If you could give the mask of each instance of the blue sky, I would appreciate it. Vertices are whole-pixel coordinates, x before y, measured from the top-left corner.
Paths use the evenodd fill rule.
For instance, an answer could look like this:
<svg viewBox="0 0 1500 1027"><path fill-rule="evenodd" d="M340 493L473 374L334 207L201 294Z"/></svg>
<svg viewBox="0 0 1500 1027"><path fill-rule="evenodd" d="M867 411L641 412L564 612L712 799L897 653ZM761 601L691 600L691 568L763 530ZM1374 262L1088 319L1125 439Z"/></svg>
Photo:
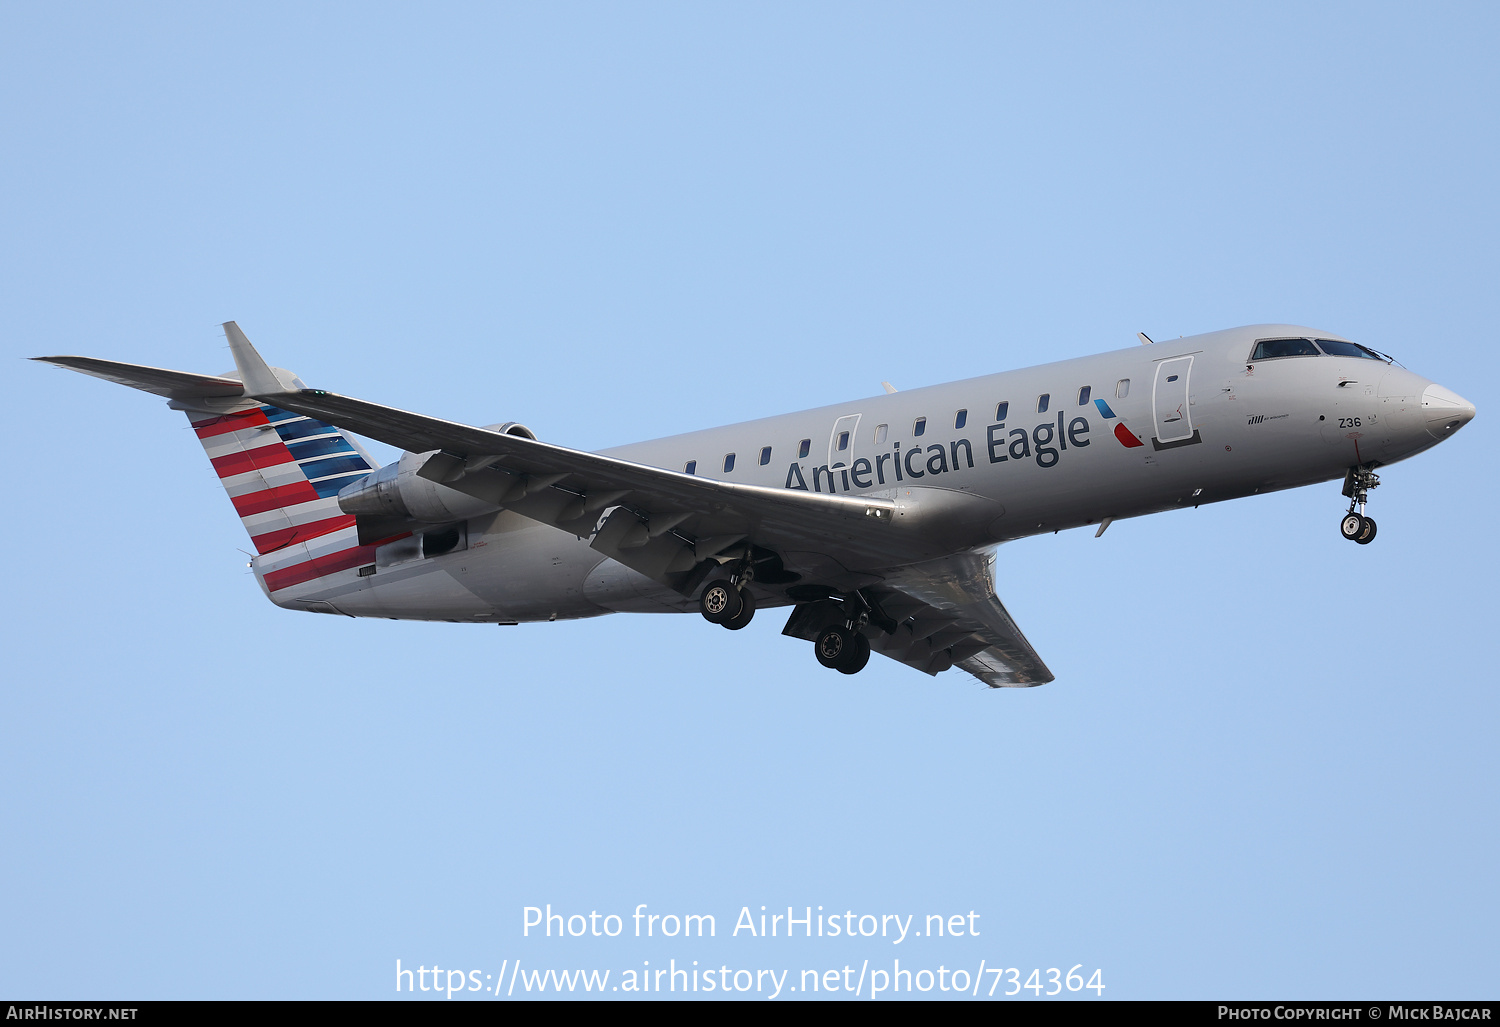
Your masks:
<svg viewBox="0 0 1500 1027"><path fill-rule="evenodd" d="M758 5L11 5L0 13L0 328L11 384L2 416L11 445L0 757L0 994L33 997L377 998L393 994L394 966L643 968L645 961L794 969L886 964L1101 969L1107 997L1494 997L1497 983L1496 795L1492 480L1497 136L1493 5ZM243 533L184 421L153 398L19 359L70 352L215 373L232 366L217 323L228 319L310 384L473 423L521 420L550 442L594 448L937 382L1245 323L1308 323L1373 345L1477 403L1479 418L1440 448L1383 472L1374 546L1340 540L1338 483L1010 544L999 552L999 594L1059 678L1045 688L989 692L952 673L931 679L879 658L855 679L826 672L767 615L733 636L692 617L624 617L503 629L298 616L267 604L245 569ZM889 941L728 937L741 906L906 914L979 912L980 937ZM523 907L715 914L718 938L523 939Z"/></svg>

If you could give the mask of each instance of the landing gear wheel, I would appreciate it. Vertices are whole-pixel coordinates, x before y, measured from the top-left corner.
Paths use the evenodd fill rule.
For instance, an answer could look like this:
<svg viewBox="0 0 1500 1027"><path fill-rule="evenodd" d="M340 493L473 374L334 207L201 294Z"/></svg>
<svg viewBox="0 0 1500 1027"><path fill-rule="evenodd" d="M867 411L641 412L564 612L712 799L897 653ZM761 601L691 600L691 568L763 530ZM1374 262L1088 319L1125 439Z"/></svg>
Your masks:
<svg viewBox="0 0 1500 1027"><path fill-rule="evenodd" d="M1369 544L1376 537L1376 525L1374 520L1364 514L1368 498L1368 492L1379 486L1379 477L1368 467L1360 465L1348 469L1342 494L1350 500L1348 511L1341 520L1340 531L1346 539L1362 544Z"/></svg>
<svg viewBox="0 0 1500 1027"><path fill-rule="evenodd" d="M736 586L726 579L717 579L706 586L700 598L700 612L710 623L723 624L739 615L744 604L744 596Z"/></svg>
<svg viewBox="0 0 1500 1027"><path fill-rule="evenodd" d="M840 625L835 625L822 631L815 641L815 655L822 666L848 674L858 673L868 662L871 650L868 640L862 633Z"/></svg>
<svg viewBox="0 0 1500 1027"><path fill-rule="evenodd" d="M872 650L868 640L862 633L856 632L853 634L852 645L845 652L844 657L836 668L842 673L851 675L859 672L867 665Z"/></svg>
<svg viewBox="0 0 1500 1027"><path fill-rule="evenodd" d="M746 590L741 590L739 593L742 603L739 613L721 622L722 626L730 630L739 630L748 625L753 617L756 607L753 594Z"/></svg>
<svg viewBox="0 0 1500 1027"><path fill-rule="evenodd" d="M838 669L846 654L854 647L853 632L842 626L837 625L824 629L815 640L815 654L819 664L829 669Z"/></svg>

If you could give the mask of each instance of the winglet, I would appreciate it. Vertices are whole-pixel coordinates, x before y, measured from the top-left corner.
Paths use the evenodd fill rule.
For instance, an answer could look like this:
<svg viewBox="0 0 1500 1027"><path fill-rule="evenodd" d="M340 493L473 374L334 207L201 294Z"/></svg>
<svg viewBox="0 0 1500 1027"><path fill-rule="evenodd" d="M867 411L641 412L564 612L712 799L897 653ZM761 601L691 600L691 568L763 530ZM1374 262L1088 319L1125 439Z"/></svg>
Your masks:
<svg viewBox="0 0 1500 1027"><path fill-rule="evenodd" d="M1153 344L1153 340L1149 338L1144 332L1138 332L1138 339L1141 344Z"/></svg>
<svg viewBox="0 0 1500 1027"><path fill-rule="evenodd" d="M283 393L289 391L251 344L243 332L233 320L222 324L227 340L235 361L246 396L259 396Z"/></svg>
<svg viewBox="0 0 1500 1027"><path fill-rule="evenodd" d="M887 394L895 394L898 390L888 381L882 381L881 383L884 389Z"/></svg>

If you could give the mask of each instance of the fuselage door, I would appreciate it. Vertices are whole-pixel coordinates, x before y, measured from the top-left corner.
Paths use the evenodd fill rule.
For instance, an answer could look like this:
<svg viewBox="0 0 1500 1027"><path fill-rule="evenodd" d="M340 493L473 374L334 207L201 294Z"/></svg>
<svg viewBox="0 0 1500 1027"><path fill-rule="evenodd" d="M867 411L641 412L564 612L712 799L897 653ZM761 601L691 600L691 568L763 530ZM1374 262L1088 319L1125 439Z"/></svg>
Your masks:
<svg viewBox="0 0 1500 1027"><path fill-rule="evenodd" d="M1189 355L1162 361L1158 364L1153 389L1153 403L1156 438L1160 444L1182 443L1192 439L1194 434L1189 401L1189 381L1193 357Z"/></svg>
<svg viewBox="0 0 1500 1027"><path fill-rule="evenodd" d="M853 464L857 432L857 428L861 414L852 414L837 418L831 433L828 464L830 468L835 470L849 467Z"/></svg>

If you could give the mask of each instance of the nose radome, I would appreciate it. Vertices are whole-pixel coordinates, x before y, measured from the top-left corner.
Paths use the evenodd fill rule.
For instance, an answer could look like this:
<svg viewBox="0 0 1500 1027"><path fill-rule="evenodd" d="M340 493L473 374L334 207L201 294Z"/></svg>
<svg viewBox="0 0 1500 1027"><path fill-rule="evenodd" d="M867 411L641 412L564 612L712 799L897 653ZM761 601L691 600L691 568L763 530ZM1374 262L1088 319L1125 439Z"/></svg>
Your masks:
<svg viewBox="0 0 1500 1027"><path fill-rule="evenodd" d="M1429 433L1439 440L1444 439L1470 421L1476 413L1474 405L1450 390L1436 384L1427 385L1422 395L1422 412Z"/></svg>

